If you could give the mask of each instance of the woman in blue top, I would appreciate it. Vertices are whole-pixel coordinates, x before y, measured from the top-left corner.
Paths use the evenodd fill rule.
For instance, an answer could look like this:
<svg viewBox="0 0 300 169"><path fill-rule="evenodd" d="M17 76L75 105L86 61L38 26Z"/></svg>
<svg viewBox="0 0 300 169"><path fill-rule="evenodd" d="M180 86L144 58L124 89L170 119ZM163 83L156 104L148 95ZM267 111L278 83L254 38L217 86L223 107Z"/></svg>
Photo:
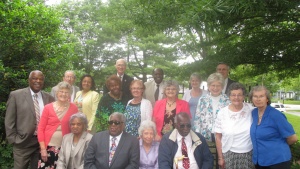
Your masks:
<svg viewBox="0 0 300 169"><path fill-rule="evenodd" d="M289 146L297 141L297 137L291 124L287 120L284 114L274 108L270 106L271 101L270 92L266 87L262 86L257 86L252 88L249 95L250 99L256 107L252 112L253 121L250 129L250 133L253 146L253 153L252 160L255 165L256 169L290 169L291 152Z"/></svg>

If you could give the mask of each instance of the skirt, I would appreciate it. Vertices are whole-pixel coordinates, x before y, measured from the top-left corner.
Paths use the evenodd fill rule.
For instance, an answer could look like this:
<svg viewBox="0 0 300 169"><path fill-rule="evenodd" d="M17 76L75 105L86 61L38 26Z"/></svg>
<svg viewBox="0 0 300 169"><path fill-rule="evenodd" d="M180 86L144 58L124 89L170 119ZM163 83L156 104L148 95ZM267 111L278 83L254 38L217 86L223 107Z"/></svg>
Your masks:
<svg viewBox="0 0 300 169"><path fill-rule="evenodd" d="M44 162L41 157L41 153L39 156L38 167L38 169L54 169L56 168L56 164L58 159L58 155L60 150L60 147L51 146L47 146L47 151L48 157L47 162Z"/></svg>
<svg viewBox="0 0 300 169"><path fill-rule="evenodd" d="M254 167L254 165L252 161L252 151L245 153L236 153L229 151L225 153L223 153L223 155L225 162L225 168L228 169L253 169Z"/></svg>

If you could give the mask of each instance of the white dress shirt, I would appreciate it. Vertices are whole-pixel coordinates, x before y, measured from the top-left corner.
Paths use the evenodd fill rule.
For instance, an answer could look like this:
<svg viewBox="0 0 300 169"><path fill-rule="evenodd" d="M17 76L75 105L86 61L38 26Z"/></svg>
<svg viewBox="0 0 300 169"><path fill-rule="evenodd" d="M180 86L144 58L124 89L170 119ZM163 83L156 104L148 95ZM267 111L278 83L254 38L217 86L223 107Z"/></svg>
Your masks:
<svg viewBox="0 0 300 169"><path fill-rule="evenodd" d="M189 159L190 165L190 169L199 169L199 168L196 161L194 156L194 152L192 152L192 141L191 136L189 133L188 135L184 137L185 143L187 147L187 151ZM182 155L182 139L183 137L177 131L177 142L178 148L176 153L174 157L174 158L183 156ZM179 160L178 163L178 169L184 169L182 160ZM174 162L173 164L173 168L176 169L176 166Z"/></svg>

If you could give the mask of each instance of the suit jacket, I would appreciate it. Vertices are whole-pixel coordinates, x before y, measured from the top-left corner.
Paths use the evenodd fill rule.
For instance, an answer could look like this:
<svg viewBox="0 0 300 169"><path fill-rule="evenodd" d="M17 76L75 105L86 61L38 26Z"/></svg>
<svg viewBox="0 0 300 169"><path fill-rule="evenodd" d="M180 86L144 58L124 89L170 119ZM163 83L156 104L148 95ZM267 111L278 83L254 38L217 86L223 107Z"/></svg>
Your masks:
<svg viewBox="0 0 300 169"><path fill-rule="evenodd" d="M151 102L151 103L154 108L155 103L155 99L154 96L156 89L156 85L157 85L153 79L152 81L146 82L144 83L145 87L146 87L144 92L143 97ZM159 86L159 93L158 100L164 99L163 98L164 96L163 92L165 87L165 81L162 81Z"/></svg>
<svg viewBox="0 0 300 169"><path fill-rule="evenodd" d="M139 147L139 142L137 138L129 134L124 131L119 142L114 155L111 162L111 165L109 165L109 150L110 146L109 144L110 140L110 136L108 130L106 130L95 134L91 140L85 154L84 161L84 168L87 169L139 169L140 152Z"/></svg>
<svg viewBox="0 0 300 169"><path fill-rule="evenodd" d="M17 90L10 93L9 98L6 105L6 111L5 122L6 134L8 142L12 144L21 146L25 148L29 140L30 141L34 134L36 128L38 124L36 122L36 115L33 101L31 93L29 87ZM41 91L43 101L44 105L45 105L54 101L54 98L49 94Z"/></svg>
<svg viewBox="0 0 300 169"><path fill-rule="evenodd" d="M131 83L134 79L126 74L124 74L122 78L122 91L124 96L125 94L126 98L130 99L134 98L133 97L130 90L130 85ZM103 94L105 94L109 92L109 89L105 86L107 85L104 85L103 90Z"/></svg>
<svg viewBox="0 0 300 169"><path fill-rule="evenodd" d="M163 126L164 120L165 111L166 109L167 99L164 99L157 101L154 108L153 115L153 119L156 124L156 127L157 133L160 137L161 135L161 131ZM184 112L188 113L191 118L190 110L188 102L187 102L183 100L177 99L176 102L176 114L181 113L179 112Z"/></svg>
<svg viewBox="0 0 300 169"><path fill-rule="evenodd" d="M58 88L59 87L55 86L51 89L51 93L50 93L55 99L56 100L57 100L56 95L56 91L57 93ZM72 98L74 102L76 94L79 90L80 91L79 87L73 85L73 89L76 89L74 90L73 90L71 95L71 97L74 92L73 98Z"/></svg>
<svg viewBox="0 0 300 169"><path fill-rule="evenodd" d="M235 81L234 81L229 78L228 79L228 80L225 92L226 95L229 96L229 87L231 84L237 82Z"/></svg>
<svg viewBox="0 0 300 169"><path fill-rule="evenodd" d="M91 133L83 132L80 139L77 144L74 150L71 155L71 153L73 140L74 134L72 133L70 133L64 136L62 142L61 148L59 154L57 165L56 169L67 169L68 165L71 165L73 168L78 169L83 169L84 161L84 155L90 141L93 135L89 134ZM70 157L72 157L72 164L69 164Z"/></svg>
<svg viewBox="0 0 300 169"><path fill-rule="evenodd" d="M158 157L159 169L173 169L174 158L178 148L177 140L177 136L178 132L177 129L172 130L174 131L168 133L164 135L160 143ZM199 168L200 169L213 169L213 166L214 158L210 151L206 141L204 137L200 134L192 131L193 130L190 130L190 134L192 141L192 148L191 148L195 159Z"/></svg>
<svg viewBox="0 0 300 169"><path fill-rule="evenodd" d="M82 91L77 92L76 95L74 102L77 106L79 110L83 112L87 117L88 123L88 130L92 130L92 129L94 122L96 113L98 106L98 104L100 100L100 96L98 92L89 90L91 91L86 93L83 100L81 105L79 106L77 102L79 98L82 94Z"/></svg>

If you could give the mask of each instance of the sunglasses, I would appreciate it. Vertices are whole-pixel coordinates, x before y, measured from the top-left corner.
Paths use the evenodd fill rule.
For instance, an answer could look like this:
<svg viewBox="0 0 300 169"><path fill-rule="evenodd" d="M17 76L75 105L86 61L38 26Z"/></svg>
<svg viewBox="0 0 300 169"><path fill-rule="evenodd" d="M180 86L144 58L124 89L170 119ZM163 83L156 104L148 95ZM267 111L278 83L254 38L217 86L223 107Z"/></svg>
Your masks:
<svg viewBox="0 0 300 169"><path fill-rule="evenodd" d="M179 125L181 129L186 128L184 127L188 128L191 128L191 124L181 124Z"/></svg>
<svg viewBox="0 0 300 169"><path fill-rule="evenodd" d="M117 125L119 125L124 122L114 121L108 121L109 126L110 125L114 125L112 124Z"/></svg>

